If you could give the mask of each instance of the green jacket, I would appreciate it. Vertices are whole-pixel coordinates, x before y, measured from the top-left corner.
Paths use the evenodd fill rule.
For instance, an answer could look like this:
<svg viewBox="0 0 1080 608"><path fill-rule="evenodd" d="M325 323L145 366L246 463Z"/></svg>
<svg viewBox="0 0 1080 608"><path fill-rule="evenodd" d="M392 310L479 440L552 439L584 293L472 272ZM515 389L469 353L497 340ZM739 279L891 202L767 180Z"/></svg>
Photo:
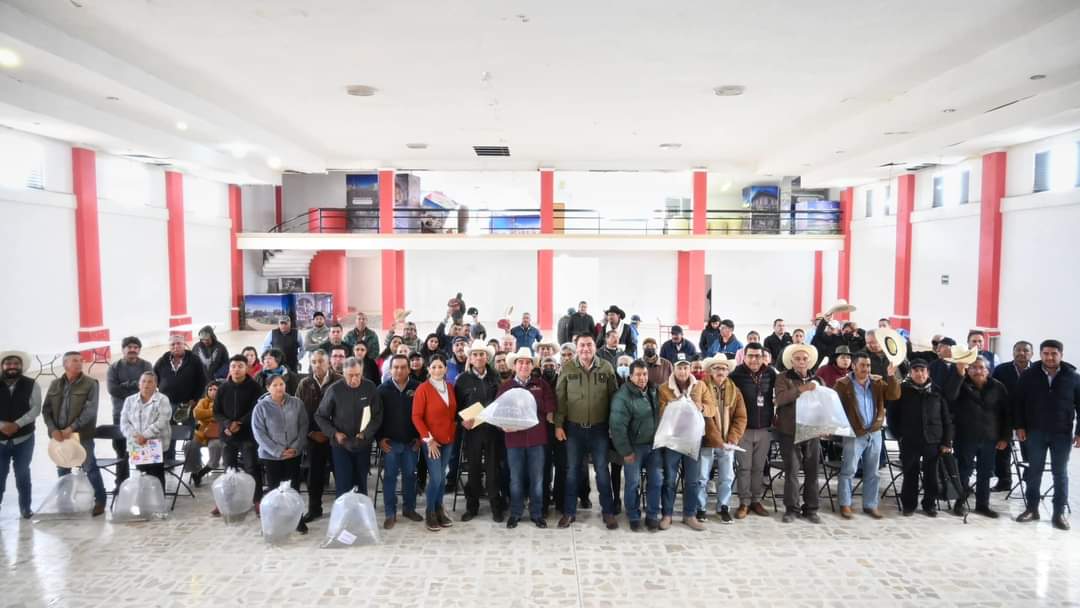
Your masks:
<svg viewBox="0 0 1080 608"><path fill-rule="evenodd" d="M590 370L583 369L576 358L565 364L560 372L556 387L558 406L554 422L557 428L562 428L567 420L582 425L604 424L608 422L611 398L617 388L615 373L611 365L595 356Z"/></svg>
<svg viewBox="0 0 1080 608"><path fill-rule="evenodd" d="M660 416L657 389L650 384L644 391L627 381L615 394L611 402L609 426L610 435L616 451L623 457L632 454L635 445L652 445Z"/></svg>

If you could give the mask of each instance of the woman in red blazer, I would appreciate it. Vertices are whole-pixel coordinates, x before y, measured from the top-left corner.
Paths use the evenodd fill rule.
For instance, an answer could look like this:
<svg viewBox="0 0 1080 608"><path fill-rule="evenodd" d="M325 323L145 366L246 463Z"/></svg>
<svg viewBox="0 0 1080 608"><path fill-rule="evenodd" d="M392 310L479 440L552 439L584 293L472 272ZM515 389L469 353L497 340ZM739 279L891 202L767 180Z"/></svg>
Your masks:
<svg viewBox="0 0 1080 608"><path fill-rule="evenodd" d="M442 505L446 484L447 469L455 457L455 441L457 405L453 385L445 380L447 368L445 356L434 353L428 363L429 378L418 387L413 399L412 421L425 444L424 451L428 472L428 481L426 491L426 527L433 532L453 525Z"/></svg>

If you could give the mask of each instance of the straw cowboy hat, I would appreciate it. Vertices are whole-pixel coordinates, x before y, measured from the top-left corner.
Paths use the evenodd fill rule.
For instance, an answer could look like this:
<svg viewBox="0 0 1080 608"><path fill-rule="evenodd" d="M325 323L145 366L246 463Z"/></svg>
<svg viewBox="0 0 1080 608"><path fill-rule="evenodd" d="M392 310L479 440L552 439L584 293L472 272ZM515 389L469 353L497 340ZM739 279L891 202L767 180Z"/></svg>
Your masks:
<svg viewBox="0 0 1080 608"><path fill-rule="evenodd" d="M907 343L899 333L892 329L877 329L873 332L889 362L894 366L899 366L906 360L907 354Z"/></svg>
<svg viewBox="0 0 1080 608"><path fill-rule="evenodd" d="M512 367L516 364L517 360L522 358L529 359L536 365L538 364L537 358L533 354L528 347L521 347L515 352L508 354L506 358L506 362L508 366Z"/></svg>
<svg viewBox="0 0 1080 608"><path fill-rule="evenodd" d="M951 346L951 356L945 358L945 361L952 363L971 364L975 362L979 355L978 350L969 350L967 347L959 345Z"/></svg>
<svg viewBox="0 0 1080 608"><path fill-rule="evenodd" d="M793 369L792 357L795 353L804 352L809 356L809 366L812 368L818 361L819 354L816 348L809 344L790 344L783 350L781 359L785 369Z"/></svg>
<svg viewBox="0 0 1080 608"><path fill-rule="evenodd" d="M477 339L473 341L467 351L467 355L476 352L484 352L488 354L489 358L493 358L495 353L493 348L487 345L486 341Z"/></svg>
<svg viewBox="0 0 1080 608"><path fill-rule="evenodd" d="M703 362L703 369L707 372L709 372L713 366L721 366L726 368L730 372L735 368L734 361L729 359L724 354L719 354L706 358Z"/></svg>
<svg viewBox="0 0 1080 608"><path fill-rule="evenodd" d="M829 308L823 312L818 314L817 317L819 318L838 313L847 313L856 311L856 306L850 304L844 299L839 299Z"/></svg>
<svg viewBox="0 0 1080 608"><path fill-rule="evenodd" d="M51 460L60 468L71 468L81 466L86 460L87 454L80 442L78 434L73 434L71 437L63 441L50 440L48 447L48 454Z"/></svg>
<svg viewBox="0 0 1080 608"><path fill-rule="evenodd" d="M31 359L29 354L23 351L16 351L13 350L9 351L4 351L0 352L0 363L12 357L18 358L21 362L23 371L28 371L31 365Z"/></svg>

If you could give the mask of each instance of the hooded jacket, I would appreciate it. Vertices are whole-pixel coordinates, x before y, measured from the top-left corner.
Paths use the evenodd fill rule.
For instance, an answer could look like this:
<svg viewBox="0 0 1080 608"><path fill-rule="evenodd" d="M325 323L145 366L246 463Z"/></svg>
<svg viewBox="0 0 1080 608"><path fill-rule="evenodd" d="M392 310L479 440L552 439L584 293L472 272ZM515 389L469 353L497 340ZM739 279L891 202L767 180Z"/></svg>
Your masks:
<svg viewBox="0 0 1080 608"><path fill-rule="evenodd" d="M255 407L252 416L252 431L258 446L259 458L269 460L282 460L284 449L292 449L296 451L294 458L299 457L301 451L307 442L309 420L304 404L299 398L286 394L281 405L277 404L268 392L260 398Z"/></svg>
<svg viewBox="0 0 1080 608"><path fill-rule="evenodd" d="M212 326L204 326L198 333L200 340L190 349L202 364L206 379L211 379L217 377L223 377L227 370L229 354L226 348L217 338ZM213 340L210 346L204 345L201 339L205 335Z"/></svg>

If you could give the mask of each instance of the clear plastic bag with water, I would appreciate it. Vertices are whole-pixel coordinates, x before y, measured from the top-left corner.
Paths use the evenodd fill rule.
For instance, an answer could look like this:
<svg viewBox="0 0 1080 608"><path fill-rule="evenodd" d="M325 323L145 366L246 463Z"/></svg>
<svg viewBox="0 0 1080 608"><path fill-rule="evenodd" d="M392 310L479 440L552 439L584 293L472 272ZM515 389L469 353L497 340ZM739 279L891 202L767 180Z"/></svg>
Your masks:
<svg viewBox="0 0 1080 608"><path fill-rule="evenodd" d="M123 523L167 518L169 513L160 479L144 473L135 469L130 477L122 483L113 503L111 520L115 523Z"/></svg>
<svg viewBox="0 0 1080 608"><path fill-rule="evenodd" d="M342 495L335 500L331 512L326 539L322 546L326 548L341 548L376 544L380 541L378 524L376 520L374 505L368 496L353 491Z"/></svg>
<svg viewBox="0 0 1080 608"><path fill-rule="evenodd" d="M703 415L696 405L688 397L683 397L667 404L655 434L653 448L667 448L688 456L696 460L699 454L702 438L705 432L705 423Z"/></svg>
<svg viewBox="0 0 1080 608"><path fill-rule="evenodd" d="M79 467L74 467L70 474L60 477L50 493L34 511L36 517L44 519L70 519L86 517L90 517L94 504L94 495L93 488L84 471Z"/></svg>
<svg viewBox="0 0 1080 608"><path fill-rule="evenodd" d="M212 492L216 506L227 524L243 521L252 509L255 490L255 479L247 473L234 468L230 468L212 484Z"/></svg>
<svg viewBox="0 0 1080 608"><path fill-rule="evenodd" d="M833 436L851 437L855 435L836 391L827 387L819 386L814 390L805 392L800 395L796 402L796 416L795 443L803 442L816 437Z"/></svg>
<svg viewBox="0 0 1080 608"><path fill-rule="evenodd" d="M299 493L293 489L288 481L282 481L277 488L267 493L260 502L260 520L263 537L269 544L280 544L286 542L297 527L303 514L304 502Z"/></svg>
<svg viewBox="0 0 1080 608"><path fill-rule="evenodd" d="M497 399L485 408L478 418L484 422L495 426L507 432L522 431L536 426L539 422L537 415L537 404L533 395L527 390L523 388L513 388L500 395Z"/></svg>

